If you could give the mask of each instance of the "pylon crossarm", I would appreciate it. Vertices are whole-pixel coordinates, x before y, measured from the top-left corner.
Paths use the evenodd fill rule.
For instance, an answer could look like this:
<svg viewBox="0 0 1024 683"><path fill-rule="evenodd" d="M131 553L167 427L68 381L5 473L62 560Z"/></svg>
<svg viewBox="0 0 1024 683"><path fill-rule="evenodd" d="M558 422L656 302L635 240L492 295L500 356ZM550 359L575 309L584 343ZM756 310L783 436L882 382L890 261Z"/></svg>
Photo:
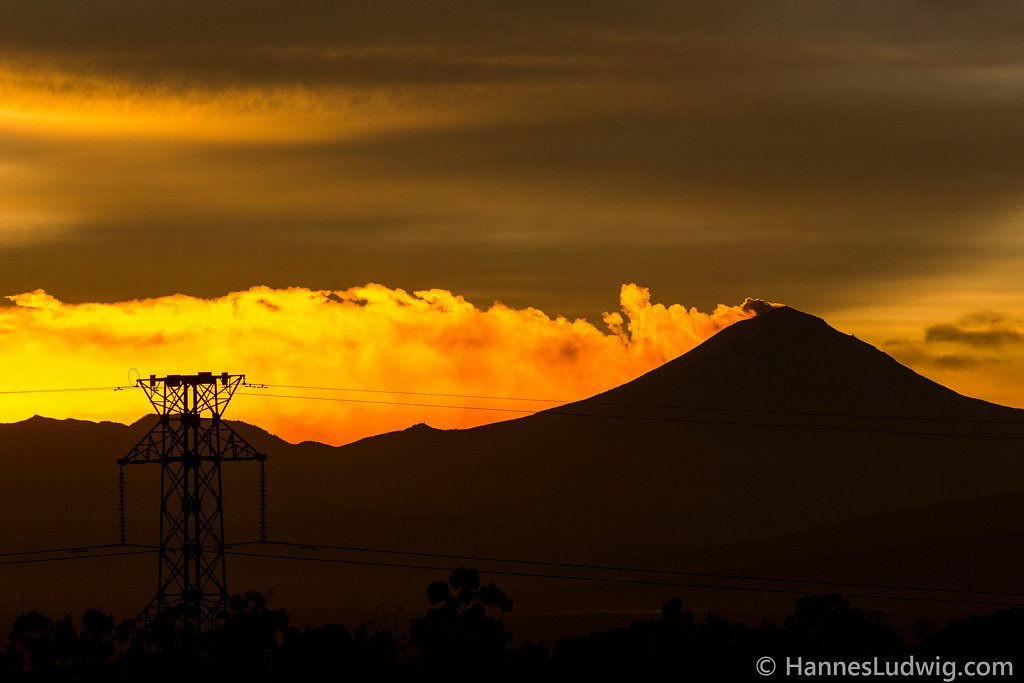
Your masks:
<svg viewBox="0 0 1024 683"><path fill-rule="evenodd" d="M227 373L216 375L210 372L202 372L192 375L169 375L159 378L153 375L146 379L139 378L136 383L142 389L158 414L164 415L177 414L186 414L222 416L236 390L245 380L245 375L231 375ZM191 406L189 400L191 388Z"/></svg>

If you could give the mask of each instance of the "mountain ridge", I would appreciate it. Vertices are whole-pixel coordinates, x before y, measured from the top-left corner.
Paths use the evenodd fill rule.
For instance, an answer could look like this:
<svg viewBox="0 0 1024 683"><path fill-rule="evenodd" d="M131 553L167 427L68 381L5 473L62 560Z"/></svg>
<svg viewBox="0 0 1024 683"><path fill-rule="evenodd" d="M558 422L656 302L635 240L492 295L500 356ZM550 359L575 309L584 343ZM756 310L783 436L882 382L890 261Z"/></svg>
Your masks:
<svg viewBox="0 0 1024 683"><path fill-rule="evenodd" d="M876 347L832 328L822 318L782 305L726 327L691 350L628 382L585 399L540 411L534 415L565 413L574 408L589 408L602 403L605 407L686 409L743 413L760 412L826 414L838 411L853 417L871 418L887 412L900 419L972 419L990 410L1024 420L1024 410L962 395L906 367ZM426 429L439 432L459 432L528 420L532 415L467 429L439 429L426 423L363 438L353 444L393 434L409 434ZM284 439L255 424L229 419L244 430L250 428L280 441ZM906 405L923 405L929 414L905 414ZM294 445L312 444L344 449L353 443L334 446L306 439ZM125 426L134 428L153 417L150 413ZM114 422L66 418L71 421L98 424L123 424ZM751 395L750 385L766 393L760 396ZM693 401L672 400L679 394ZM27 420L43 419L60 420L37 415ZM828 399L829 392L846 397Z"/></svg>

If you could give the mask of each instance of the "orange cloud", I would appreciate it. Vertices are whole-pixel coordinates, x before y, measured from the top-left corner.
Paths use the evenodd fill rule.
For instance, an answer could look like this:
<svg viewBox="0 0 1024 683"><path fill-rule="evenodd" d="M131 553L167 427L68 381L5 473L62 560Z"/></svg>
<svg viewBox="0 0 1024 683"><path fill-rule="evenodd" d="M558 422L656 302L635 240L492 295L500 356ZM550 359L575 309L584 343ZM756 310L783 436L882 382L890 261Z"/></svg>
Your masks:
<svg viewBox="0 0 1024 683"><path fill-rule="evenodd" d="M515 309L497 302L485 310L448 291L436 289L412 292L372 284L340 291L257 287L210 300L181 295L112 303L63 303L41 290L6 297L12 303L0 308L0 343L4 347L2 390L124 385L133 367L145 375L204 371L243 373L254 383L486 396L577 400L621 384L688 350L725 326L755 314L750 306L719 306L710 314L679 305L652 304L649 290L631 283L621 287L619 312L604 313L605 331L582 319L553 318L534 308ZM510 412L373 403L275 398L265 394L298 394L324 398L526 410L547 408L555 403L285 389L247 389L235 398L227 416L257 424L289 440L313 439L338 444L422 422L445 428L466 427L516 416ZM131 421L146 413L147 403L139 391L0 395L0 420L13 421L36 415Z"/></svg>
<svg viewBox="0 0 1024 683"><path fill-rule="evenodd" d="M20 133L62 136L111 138L144 137L155 139L203 140L240 142L273 140L277 143L355 139L375 134L423 129L497 118L502 110L480 99L472 86L450 87L445 99L434 95L428 87L407 86L403 88L341 86L255 85L232 88L194 87L185 89L179 84L146 83L63 70L50 63L11 60L0 53L0 128Z"/></svg>

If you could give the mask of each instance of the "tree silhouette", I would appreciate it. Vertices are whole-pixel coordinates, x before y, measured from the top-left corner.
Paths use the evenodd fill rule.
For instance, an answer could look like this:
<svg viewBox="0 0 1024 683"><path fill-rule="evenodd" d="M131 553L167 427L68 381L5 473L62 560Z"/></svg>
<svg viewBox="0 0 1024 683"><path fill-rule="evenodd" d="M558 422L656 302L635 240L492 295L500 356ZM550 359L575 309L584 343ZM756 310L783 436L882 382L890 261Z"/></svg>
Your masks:
<svg viewBox="0 0 1024 683"><path fill-rule="evenodd" d="M267 680L272 669L272 659L282 640L290 621L287 610L270 608L268 595L254 590L241 594L232 595L228 601L227 610L222 627L211 634L206 656L211 672L252 680Z"/></svg>
<svg viewBox="0 0 1024 683"><path fill-rule="evenodd" d="M87 609L82 617L75 656L75 665L79 673L80 680L87 681L110 680L111 659L117 651L114 632L114 618L98 609Z"/></svg>
<svg viewBox="0 0 1024 683"><path fill-rule="evenodd" d="M975 615L948 624L927 637L917 648L921 655L929 658L940 655L945 660L974 661L988 660L999 661L1006 658L1009 654L1019 652L1024 638L1024 609L1005 609L997 611L990 615Z"/></svg>
<svg viewBox="0 0 1024 683"><path fill-rule="evenodd" d="M852 608L848 600L839 595L831 594L800 597L796 602L795 613L787 618L784 624L789 643L805 655L822 655L834 657L852 657L887 654L893 652L899 641L897 633L887 622L886 616L880 611L867 612L858 608Z"/></svg>
<svg viewBox="0 0 1024 683"><path fill-rule="evenodd" d="M55 622L54 628L52 649L55 667L61 670L68 670L78 659L78 635L75 629L74 622L70 615L66 615Z"/></svg>
<svg viewBox="0 0 1024 683"><path fill-rule="evenodd" d="M12 625L12 629L8 637L9 643L7 650L10 660L16 668L38 672L49 672L53 667L53 642L55 626L53 620L34 610L16 618Z"/></svg>
<svg viewBox="0 0 1024 683"><path fill-rule="evenodd" d="M636 621L626 628L617 628L606 631L595 631L586 636L579 636L561 640L556 643L552 664L556 679L571 678L609 678L619 680L645 680L679 676L681 672L691 670L699 664L696 654L699 633L692 612L684 608L682 598L675 597L663 603L659 617L643 621Z"/></svg>
<svg viewBox="0 0 1024 683"><path fill-rule="evenodd" d="M510 612L514 601L493 583L481 587L478 571L469 567L453 570L447 582L437 581L430 584L427 591L427 597L432 606L423 617L414 618L410 625L410 640L419 655L414 659L424 673L442 680L461 680L480 677L494 672L503 664L511 634L505 628L500 616L491 616L496 611L499 615Z"/></svg>

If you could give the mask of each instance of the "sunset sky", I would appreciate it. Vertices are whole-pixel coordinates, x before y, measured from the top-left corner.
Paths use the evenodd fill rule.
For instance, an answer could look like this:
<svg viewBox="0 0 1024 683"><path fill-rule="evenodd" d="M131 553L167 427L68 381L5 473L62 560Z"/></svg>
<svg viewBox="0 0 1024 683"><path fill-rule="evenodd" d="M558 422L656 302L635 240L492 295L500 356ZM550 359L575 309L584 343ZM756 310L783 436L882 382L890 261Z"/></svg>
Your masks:
<svg viewBox="0 0 1024 683"><path fill-rule="evenodd" d="M747 296L793 305L873 344L920 372L964 393L1024 408L1024 7L1018 3L886 2L337 2L282 3L7 0L0 5L0 296L0 390L125 384L130 372L245 371L253 381L380 390L569 399L606 389L683 352L724 325L750 315L740 307ZM452 427L503 416L435 408L239 397L229 416L252 420L288 438L339 441L420 421ZM97 395L0 395L0 421L43 415L129 420L147 410L137 391Z"/></svg>

